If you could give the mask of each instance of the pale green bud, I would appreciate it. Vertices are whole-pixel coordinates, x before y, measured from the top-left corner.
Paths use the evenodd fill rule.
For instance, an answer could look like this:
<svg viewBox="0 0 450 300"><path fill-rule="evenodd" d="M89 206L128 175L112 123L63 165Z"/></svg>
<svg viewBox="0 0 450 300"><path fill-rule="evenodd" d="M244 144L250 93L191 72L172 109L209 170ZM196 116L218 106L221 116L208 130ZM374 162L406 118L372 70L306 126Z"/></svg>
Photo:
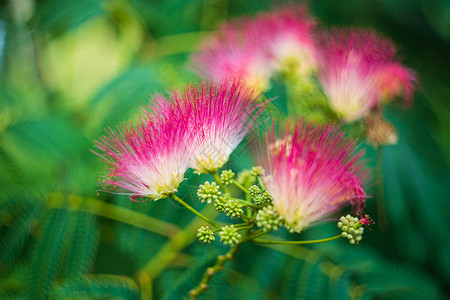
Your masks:
<svg viewBox="0 0 450 300"><path fill-rule="evenodd" d="M277 213L274 209L273 206L267 206L257 212L256 218L257 226L262 227L264 231L276 230L283 225L283 220Z"/></svg>
<svg viewBox="0 0 450 300"><path fill-rule="evenodd" d="M212 230L208 227L210 226L203 226L198 229L197 236L198 240L202 243L210 243L215 240L214 234Z"/></svg>
<svg viewBox="0 0 450 300"><path fill-rule="evenodd" d="M225 185L227 185L231 184L233 179L234 179L235 175L235 173L231 170L225 170L221 173L220 177L222 181Z"/></svg>
<svg viewBox="0 0 450 300"><path fill-rule="evenodd" d="M198 191L197 189L197 194L202 203L207 202L207 203L211 203L212 201L217 199L221 194L219 190L219 186L214 182L210 183L207 181L202 185L200 185Z"/></svg>
<svg viewBox="0 0 450 300"><path fill-rule="evenodd" d="M238 232L234 225L228 225L230 226L226 226L222 227L220 233L219 231L219 235L223 244L228 244L232 246L240 242L241 238L241 236Z"/></svg>

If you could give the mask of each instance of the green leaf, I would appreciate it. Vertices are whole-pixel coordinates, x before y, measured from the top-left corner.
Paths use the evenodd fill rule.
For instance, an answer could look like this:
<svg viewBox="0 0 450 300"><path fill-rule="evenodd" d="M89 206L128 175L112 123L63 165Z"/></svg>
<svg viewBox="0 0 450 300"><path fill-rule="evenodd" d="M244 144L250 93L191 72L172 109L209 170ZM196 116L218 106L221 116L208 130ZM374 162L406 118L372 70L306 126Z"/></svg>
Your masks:
<svg viewBox="0 0 450 300"><path fill-rule="evenodd" d="M1 269L10 267L15 261L20 254L29 238L32 231L33 230L38 219L39 213L42 208L39 202L33 203L28 202L25 206L19 205L15 205L9 208L14 208L13 212L11 210L7 213L11 214L12 222L9 226L9 230L0 237L0 265ZM1 211L4 213L7 211Z"/></svg>
<svg viewBox="0 0 450 300"><path fill-rule="evenodd" d="M99 240L99 230L96 217L88 213L80 212L76 212L74 215L74 227L69 242L70 247L66 256L66 267L64 273L65 277L77 277L87 272L92 264Z"/></svg>
<svg viewBox="0 0 450 300"><path fill-rule="evenodd" d="M38 13L39 19L35 18L41 28L47 30L54 35L61 34L73 29L82 24L87 20L93 17L104 13L100 1L96 0L63 1L52 0L38 1Z"/></svg>
<svg viewBox="0 0 450 300"><path fill-rule="evenodd" d="M141 299L139 289L135 281L128 277L116 275L85 275L78 278L64 281L63 282L53 286L52 293L51 292L52 298L63 299L111 299L109 298L130 300L135 299Z"/></svg>
<svg viewBox="0 0 450 300"><path fill-rule="evenodd" d="M65 250L68 245L71 230L70 226L72 214L66 209L61 208L50 211L44 222L41 234L37 239L33 248L31 262L31 269L29 291L30 298L35 299L47 298L48 289L53 280L58 277L58 273L62 266Z"/></svg>
<svg viewBox="0 0 450 300"><path fill-rule="evenodd" d="M200 256L195 262L191 264L188 270L182 270L182 272L178 272L178 277L176 281L172 282L167 285L165 290L162 299L169 300L173 300L182 299L187 296L191 289L196 287L201 280L206 269L214 264L216 260L217 255L217 251L213 251ZM209 245L203 245L206 247Z"/></svg>
<svg viewBox="0 0 450 300"><path fill-rule="evenodd" d="M138 112L138 107L144 104L148 105L149 94L153 94L157 90L162 88L157 76L159 70L154 66L143 66L141 65L132 67L102 87L90 101L93 107L96 125L103 130L104 127L118 125L119 122L127 119L133 114Z"/></svg>

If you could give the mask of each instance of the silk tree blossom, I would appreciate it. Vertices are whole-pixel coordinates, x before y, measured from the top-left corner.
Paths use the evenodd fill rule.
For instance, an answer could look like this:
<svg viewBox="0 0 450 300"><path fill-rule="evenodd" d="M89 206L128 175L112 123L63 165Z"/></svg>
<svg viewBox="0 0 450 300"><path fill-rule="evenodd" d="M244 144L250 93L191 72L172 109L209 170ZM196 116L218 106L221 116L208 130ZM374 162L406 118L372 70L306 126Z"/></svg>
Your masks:
<svg viewBox="0 0 450 300"><path fill-rule="evenodd" d="M192 57L194 69L201 75L218 82L226 78L240 78L249 86L261 91L268 89L270 84L270 78L275 72L294 73L298 75L303 75L316 68L315 51L315 44L311 36L315 23L303 6L289 6L289 7L258 15L254 18L240 18L221 26L217 32L208 37L200 47L200 52Z"/></svg>
<svg viewBox="0 0 450 300"><path fill-rule="evenodd" d="M107 134L96 141L97 148L101 150L100 156L107 162L107 171L104 180L105 188L122 188L124 194L129 194L133 200L139 197L147 197L153 200L169 197L177 191L179 185L184 179L184 173L188 169L191 158L191 149L192 131L187 125L188 120L182 119L189 116L181 113L175 106L169 105L165 97L154 97L155 104L143 110L140 124L128 127L124 126L116 130L108 129Z"/></svg>
<svg viewBox="0 0 450 300"><path fill-rule="evenodd" d="M190 162L190 166L198 172L205 173L210 173L215 172L223 166L228 160L230 155L243 139L261 112L261 104L256 101L257 95L254 91L244 86L243 82L237 81L228 81L217 85L204 83L200 85L191 85L185 88L183 93L176 92L171 95L177 106L182 107L186 114L186 124L193 132L193 136L190 142L192 147L192 152L193 158Z"/></svg>
<svg viewBox="0 0 450 300"><path fill-rule="evenodd" d="M270 56L274 61L274 71L284 73L300 76L306 75L316 69L316 56L315 43L312 37L312 33L315 29L316 23L308 13L305 7L292 5L285 8L264 14L259 15L252 23L253 29L253 34L260 33L264 38L263 47L267 48Z"/></svg>
<svg viewBox="0 0 450 300"><path fill-rule="evenodd" d="M322 35L318 46L319 78L333 108L339 116L349 122L367 116L371 109L380 105L383 100L391 100L396 96L403 95L408 103L412 98L416 76L414 71L403 66L395 57L397 51L392 42L369 30L339 29Z"/></svg>
<svg viewBox="0 0 450 300"><path fill-rule="evenodd" d="M267 171L261 178L267 190L272 197L273 205L277 213L284 218L286 224L291 231L300 232L309 225L349 203L361 210L366 197L363 187L365 176L360 159L363 154L356 149L355 142L346 137L333 125L317 125L307 124L303 121L289 122L278 127L273 126L263 138L261 143L256 149L258 163Z"/></svg>
<svg viewBox="0 0 450 300"><path fill-rule="evenodd" d="M249 27L250 19L239 19L232 23L222 25L217 32L207 38L200 47L200 51L192 57L192 66L200 75L217 83L227 79L240 79L249 87L262 91L268 89L273 68L269 53L265 51L262 44L263 40L263 36L254 32L252 28Z"/></svg>

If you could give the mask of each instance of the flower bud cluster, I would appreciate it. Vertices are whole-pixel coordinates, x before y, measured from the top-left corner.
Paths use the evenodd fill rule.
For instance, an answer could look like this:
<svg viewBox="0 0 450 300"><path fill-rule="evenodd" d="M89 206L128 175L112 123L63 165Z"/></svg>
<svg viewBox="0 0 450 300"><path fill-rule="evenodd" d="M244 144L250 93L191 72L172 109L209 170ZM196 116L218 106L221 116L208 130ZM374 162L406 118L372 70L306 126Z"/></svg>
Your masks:
<svg viewBox="0 0 450 300"><path fill-rule="evenodd" d="M240 242L241 238L241 236L238 232L238 230L233 226L235 225L228 225L230 226L226 226L222 227L220 232L219 233L221 240L222 244L228 244L232 246Z"/></svg>
<svg viewBox="0 0 450 300"><path fill-rule="evenodd" d="M265 171L264 170L261 166L254 166L251 170L250 172L251 174L252 175L256 177L256 176L260 176L264 175Z"/></svg>
<svg viewBox="0 0 450 300"><path fill-rule="evenodd" d="M257 212L256 219L257 226L262 227L264 231L267 231L276 230L283 225L283 220L277 213L274 209L273 206L267 206Z"/></svg>
<svg viewBox="0 0 450 300"><path fill-rule="evenodd" d="M243 205L239 203L239 201L231 199L224 204L224 211L226 214L226 215L231 217L232 218L238 218L244 213L243 208L242 210Z"/></svg>
<svg viewBox="0 0 450 300"><path fill-rule="evenodd" d="M254 185L253 185L248 188L248 191L250 195L253 199L253 202L257 205L264 205L269 204L272 202L272 198L268 192L266 191L262 191L258 186Z"/></svg>
<svg viewBox="0 0 450 300"><path fill-rule="evenodd" d="M198 191L197 189L197 194L202 203L207 202L208 204L212 202L213 200L217 200L221 193L219 190L219 186L214 182L210 183L207 181L202 185L200 185Z"/></svg>
<svg viewBox="0 0 450 300"><path fill-rule="evenodd" d="M221 196L216 199L215 198L214 205L215 209L220 213L221 213L225 212L226 202L227 204L227 199L225 197Z"/></svg>
<svg viewBox="0 0 450 300"><path fill-rule="evenodd" d="M364 230L360 221L357 217L352 217L351 215L344 216L343 215L337 225L339 229L343 231L341 234L342 236L343 237L348 239L350 244L357 244L361 241Z"/></svg>
<svg viewBox="0 0 450 300"><path fill-rule="evenodd" d="M199 228L197 233L197 237L200 242L204 244L206 243L210 243L215 240L214 234L212 230L208 227L210 226L203 226Z"/></svg>
<svg viewBox="0 0 450 300"><path fill-rule="evenodd" d="M227 185L231 184L233 179L234 179L235 175L235 173L231 170L225 170L220 174L220 178L222 182L226 185Z"/></svg>

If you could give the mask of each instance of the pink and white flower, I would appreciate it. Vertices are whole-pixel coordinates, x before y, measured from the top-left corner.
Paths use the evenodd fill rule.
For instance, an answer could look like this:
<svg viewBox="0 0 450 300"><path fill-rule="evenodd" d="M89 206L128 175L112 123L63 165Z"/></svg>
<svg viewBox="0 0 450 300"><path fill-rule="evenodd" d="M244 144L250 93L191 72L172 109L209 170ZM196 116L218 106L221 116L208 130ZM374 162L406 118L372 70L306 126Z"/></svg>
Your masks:
<svg viewBox="0 0 450 300"><path fill-rule="evenodd" d="M108 134L97 141L96 146L102 151L99 155L105 159L108 165L104 183L107 187L120 187L134 199L141 196L156 200L168 197L175 193L183 180L185 172L190 166L199 172L208 173L215 172L227 162L230 155L242 140L260 113L261 105L255 100L256 94L239 82L225 82L218 85L211 84L191 85L186 87L184 91L174 90L170 92L168 97L159 94L153 97L153 104L143 109L139 125L123 126L115 131L110 128L107 130Z"/></svg>
<svg viewBox="0 0 450 300"><path fill-rule="evenodd" d="M193 150L192 151L193 158L189 165L198 172L205 173L215 172L223 166L228 160L230 155L243 139L252 126L261 112L261 105L256 101L257 95L254 91L244 86L242 82L237 81L233 82L224 82L218 85L202 83L200 86L194 85L186 87L183 93L177 95L173 94L174 102L181 107L190 115L186 124L194 131L194 135L191 141Z"/></svg>
<svg viewBox="0 0 450 300"><path fill-rule="evenodd" d="M270 85L270 77L276 72L293 72L299 75L303 75L314 69L316 65L315 54L315 46L311 34L316 24L310 17L303 6L297 7L293 6L271 12L261 14L253 18L242 18L223 25L200 46L200 52L193 56L193 67L199 74L216 82L231 78L239 78L248 86L264 92Z"/></svg>
<svg viewBox="0 0 450 300"><path fill-rule="evenodd" d="M366 196L362 186L366 177L360 161L363 152L358 152L355 142L347 138L333 125L318 125L308 124L303 121L289 122L278 127L273 126L263 138L261 143L257 148L257 161L266 171L265 175L261 178L267 190L273 198L273 205L278 214L283 217L290 231L300 232L309 225L349 203L357 205L358 209L362 209Z"/></svg>
<svg viewBox="0 0 450 300"><path fill-rule="evenodd" d="M273 62L274 72L292 74L296 76L304 76L316 69L316 56L315 43L312 36L317 22L308 14L306 7L292 5L269 13L259 15L252 24L254 28L253 32L259 31L264 38L263 47L267 48L267 50Z"/></svg>
<svg viewBox="0 0 450 300"><path fill-rule="evenodd" d="M414 84L416 77L414 71L405 67L398 62L395 57L397 51L392 42L369 30L339 29L322 35L318 46L319 78L333 108L339 116L349 122L366 116L372 108L380 105L382 100L390 100L398 95L403 94L408 102L412 97Z"/></svg>
<svg viewBox="0 0 450 300"><path fill-rule="evenodd" d="M113 188L118 187L124 190L123 194L129 194L133 200L139 197L147 197L153 200L169 197L177 191L179 185L184 179L184 173L188 169L191 158L191 141L193 134L187 124L188 120L183 118L188 116L179 112L173 105L169 105L166 98L159 96L154 98L155 104L143 110L140 125L123 126L115 131L108 127L107 134L96 141L96 145L103 153L99 154L107 163L107 173L104 180L104 186Z"/></svg>
<svg viewBox="0 0 450 300"><path fill-rule="evenodd" d="M206 39L200 47L200 52L192 56L192 66L200 75L217 83L227 79L240 79L249 87L262 91L268 89L272 70L271 61L267 51L264 50L262 43L263 39L261 35L255 34L249 26L250 19L240 19L232 23L222 25L218 32Z"/></svg>

